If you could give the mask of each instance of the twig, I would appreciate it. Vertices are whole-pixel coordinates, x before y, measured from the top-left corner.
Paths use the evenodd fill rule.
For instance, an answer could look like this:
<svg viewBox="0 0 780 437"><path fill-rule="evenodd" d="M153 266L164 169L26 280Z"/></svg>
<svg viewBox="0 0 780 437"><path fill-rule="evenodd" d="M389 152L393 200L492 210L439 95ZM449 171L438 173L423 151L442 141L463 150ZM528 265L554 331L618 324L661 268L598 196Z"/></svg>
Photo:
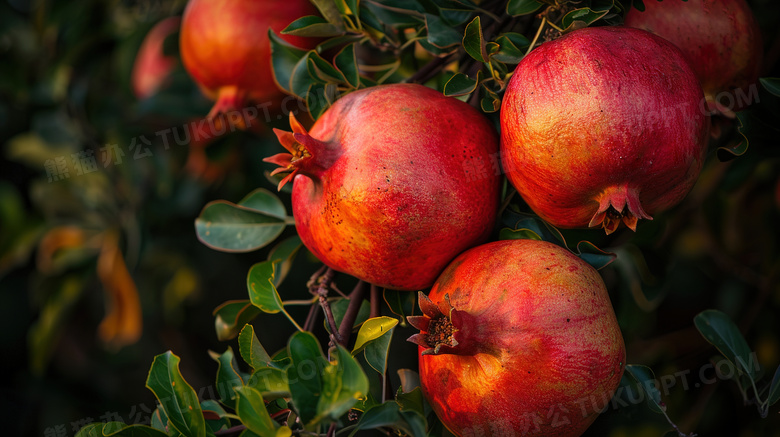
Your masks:
<svg viewBox="0 0 780 437"><path fill-rule="evenodd" d="M352 329L360 309L366 289L367 283L361 280L358 283L350 294L349 300L349 304L338 331L339 342L342 346L347 347Z"/></svg>
<svg viewBox="0 0 780 437"><path fill-rule="evenodd" d="M246 426L244 425L237 425L230 428L222 430L215 431L214 433L216 436L225 437L225 436L238 435L245 430L246 430Z"/></svg>
<svg viewBox="0 0 780 437"><path fill-rule="evenodd" d="M370 313L369 317L372 318L379 317L381 314L381 301L380 303L381 296L380 289L375 285L371 283L370 292Z"/></svg>
<svg viewBox="0 0 780 437"><path fill-rule="evenodd" d="M309 312L306 319L304 323L304 330L309 332L313 331L319 311L317 311L317 305L312 304L310 308Z"/></svg>
<svg viewBox="0 0 780 437"><path fill-rule="evenodd" d="M336 343L341 343L341 341L332 311L327 298L330 285L334 278L336 273L333 269L323 266L311 278L308 284L309 289L312 294L318 297L319 303L325 314L328 325L332 334L331 334Z"/></svg>
<svg viewBox="0 0 780 437"><path fill-rule="evenodd" d="M327 437L331 437L335 436L336 426L337 428L337 424L336 422L332 422L330 426L327 433Z"/></svg>

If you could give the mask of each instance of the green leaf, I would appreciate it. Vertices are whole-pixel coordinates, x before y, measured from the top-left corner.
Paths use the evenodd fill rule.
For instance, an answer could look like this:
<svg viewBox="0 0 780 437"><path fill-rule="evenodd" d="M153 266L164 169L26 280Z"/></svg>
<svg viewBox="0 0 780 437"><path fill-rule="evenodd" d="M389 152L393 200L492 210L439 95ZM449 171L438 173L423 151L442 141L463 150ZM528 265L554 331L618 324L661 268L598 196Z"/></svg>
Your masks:
<svg viewBox="0 0 780 437"><path fill-rule="evenodd" d="M304 16L294 21L281 31L282 34L292 35L306 37L329 37L341 35L344 33L342 28L339 27L318 16Z"/></svg>
<svg viewBox="0 0 780 437"><path fill-rule="evenodd" d="M238 204L238 205L264 214L282 219L285 219L287 215L286 209L283 203L275 194L268 190L263 188L260 188L253 191L243 198Z"/></svg>
<svg viewBox="0 0 780 437"><path fill-rule="evenodd" d="M266 400L270 400L282 397L290 397L291 393L286 370L275 367L265 366L256 368L246 385L258 390Z"/></svg>
<svg viewBox="0 0 780 437"><path fill-rule="evenodd" d="M767 407L772 406L780 400L780 365L775 373L770 386L767 401Z"/></svg>
<svg viewBox="0 0 780 437"><path fill-rule="evenodd" d="M635 8L641 12L644 12L645 10L645 6L643 2L643 0L633 0L632 4L634 8Z"/></svg>
<svg viewBox="0 0 780 437"><path fill-rule="evenodd" d="M565 239L559 231L545 222L537 216L518 211L515 205L511 205L505 211L502 217L502 223L513 229L526 229L532 231L541 238L541 240L546 241L565 246Z"/></svg>
<svg viewBox="0 0 780 437"><path fill-rule="evenodd" d="M344 27L343 19L334 1L330 0L311 0L312 2L318 9L322 15L328 22L341 29L345 28Z"/></svg>
<svg viewBox="0 0 780 437"><path fill-rule="evenodd" d="M282 241L272 248L266 260L274 262L274 286L278 287L287 276L291 268L295 258L302 246L302 242L299 236L295 235Z"/></svg>
<svg viewBox="0 0 780 437"><path fill-rule="evenodd" d="M737 130L743 138L742 140L732 147L719 147L716 152L718 158L722 163L744 155L748 149L750 142L748 135L752 121L750 117L751 113L750 111L741 111L736 113L736 118L738 122Z"/></svg>
<svg viewBox="0 0 780 437"><path fill-rule="evenodd" d="M262 212L230 203L226 201L213 201L206 205L195 222L198 239L207 246L213 249L228 252L246 252L259 249L275 240L283 231L286 226L285 219Z"/></svg>
<svg viewBox="0 0 780 437"><path fill-rule="evenodd" d="M360 85L360 79L355 52L356 44L352 43L342 48L336 55L334 59L334 63L335 67L341 74L345 82L353 88L358 88Z"/></svg>
<svg viewBox="0 0 780 437"><path fill-rule="evenodd" d="M310 332L296 332L290 339L288 345L288 354L291 360L291 364L287 369L287 378L293 403L303 424L309 424L317 415L319 398L322 391L322 381L320 371L329 364L323 357L319 342Z"/></svg>
<svg viewBox="0 0 780 437"><path fill-rule="evenodd" d="M404 393L400 387L396 395L396 402L399 404L401 411L415 411L425 417L427 416L430 407L428 407L420 386L416 386L413 390Z"/></svg>
<svg viewBox="0 0 780 437"><path fill-rule="evenodd" d="M776 96L780 97L780 78L760 78L759 80L762 85L767 91Z"/></svg>
<svg viewBox="0 0 780 437"><path fill-rule="evenodd" d="M290 92L294 95L305 100L311 86L317 79L309 73L308 64L308 59L311 53L306 53L291 69L289 83Z"/></svg>
<svg viewBox="0 0 780 437"><path fill-rule="evenodd" d="M349 304L349 299L345 298L334 300L330 307L333 314L336 326L340 326ZM363 300L359 309L353 325L353 329L363 324L369 318L370 310L370 305L367 300ZM325 322L325 327L329 330L329 325Z"/></svg>
<svg viewBox="0 0 780 437"><path fill-rule="evenodd" d="M444 48L461 44L463 37L461 33L447 24L438 16L425 13L425 20L428 32L427 41L434 46L440 48Z"/></svg>
<svg viewBox="0 0 780 437"><path fill-rule="evenodd" d="M399 404L392 400L370 408L363 414L353 430L349 435L351 437L355 436L359 430L365 430L374 429L382 427L391 427L399 429L414 437L427 437L426 429L427 425L425 418L418 413L413 411L400 411Z"/></svg>
<svg viewBox="0 0 780 437"><path fill-rule="evenodd" d="M210 351L211 358L218 362L218 368L216 378L217 391L220 398L219 401L224 405L232 409L236 409L236 396L233 388L243 386L244 382L240 375L236 369L237 367L234 354L232 348L230 346L221 356Z"/></svg>
<svg viewBox="0 0 780 437"><path fill-rule="evenodd" d="M273 75L277 85L283 90L289 93L293 93L290 88L291 77L295 67L301 58L305 56L307 52L291 45L276 35L273 31L269 29L268 33L271 49L271 58L273 70Z"/></svg>
<svg viewBox="0 0 780 437"><path fill-rule="evenodd" d="M201 402L201 406L208 429L213 433L222 430L230 428L231 424L230 420L226 412L218 402L212 399L208 399Z"/></svg>
<svg viewBox="0 0 780 437"><path fill-rule="evenodd" d="M359 399L365 397L369 390L369 382L359 363L355 359L343 346L337 344L336 351L336 361L323 369L322 376L323 387L322 394L317 405L317 417L314 422L318 423L324 420L332 421L337 419L351 409Z"/></svg>
<svg viewBox="0 0 780 437"><path fill-rule="evenodd" d="M283 304L277 290L273 284L274 274L274 261L265 261L253 265L247 275L247 286L251 303L265 313L274 314L283 310Z"/></svg>
<svg viewBox="0 0 780 437"><path fill-rule="evenodd" d="M407 291L402 291L387 289L383 289L383 296L385 301L392 312L400 317L400 325L406 327L406 317L415 314L416 303L415 293L410 293Z"/></svg>
<svg viewBox="0 0 780 437"><path fill-rule="evenodd" d="M474 59L483 63L487 61L487 53L482 31L480 17L476 16L466 27L462 41L463 46L466 52Z"/></svg>
<svg viewBox="0 0 780 437"><path fill-rule="evenodd" d="M341 74L337 69L315 52L310 52L307 62L307 68L310 76L317 78L324 83L341 82L342 78Z"/></svg>
<svg viewBox="0 0 780 437"><path fill-rule="evenodd" d="M367 363L380 374L384 374L387 370L387 363L389 350L394 330L392 328L387 335L384 335L375 340L370 342L365 346L364 355Z"/></svg>
<svg viewBox="0 0 780 437"><path fill-rule="evenodd" d="M510 33L505 33L496 38L496 42L499 46L499 50L495 53L491 55L492 59L502 62L512 64L516 64L520 62L525 55L525 49L531 44L522 34L511 34L514 35L519 35L522 39L510 35Z"/></svg>
<svg viewBox="0 0 780 437"><path fill-rule="evenodd" d="M398 320L391 317L382 316L368 319L361 327L358 333L355 345L351 355L355 355L365 348L367 344L374 341L387 334L391 333L392 329L398 324Z"/></svg>
<svg viewBox="0 0 780 437"><path fill-rule="evenodd" d="M146 387L153 392L167 415L169 425L187 437L206 437L206 426L197 395L193 389L180 374L179 367L180 358L170 351L155 357L147 378Z"/></svg>
<svg viewBox="0 0 780 437"><path fill-rule="evenodd" d="M624 372L623 380L627 377L639 386L634 389L644 390L647 404L651 410L657 413L663 413L666 409L665 405L661 400L661 396L660 392L655 385L656 380L653 372L649 367L640 365L627 365ZM630 388L633 384L625 384L621 380L621 385L626 386Z"/></svg>
<svg viewBox="0 0 780 437"><path fill-rule="evenodd" d="M599 5L592 7L588 7L576 9L569 12L561 19L561 27L564 29L564 33L574 30L586 27L605 16L614 5L612 0L601 1Z"/></svg>
<svg viewBox="0 0 780 437"><path fill-rule="evenodd" d="M225 302L216 308L213 313L215 316L215 327L218 340L222 341L226 341L236 337L243 326L255 318L260 313L260 309L252 304L249 300L236 300Z"/></svg>
<svg viewBox="0 0 780 437"><path fill-rule="evenodd" d="M599 270L613 262L617 257L616 253L607 252L602 250L589 241L580 241L576 247L578 256L596 269Z"/></svg>
<svg viewBox="0 0 780 437"><path fill-rule="evenodd" d="M271 358L260 343L254 331L254 327L250 324L246 324L238 336L239 352L244 361L254 369L266 366L271 362Z"/></svg>
<svg viewBox="0 0 780 437"><path fill-rule="evenodd" d="M499 240L512 240L527 239L541 241L542 239L535 231L528 229L523 228L519 229L502 228L499 233Z"/></svg>
<svg viewBox="0 0 780 437"><path fill-rule="evenodd" d="M305 98L307 109L310 114L315 120L321 116L330 105L330 102L327 97L327 88L320 84L312 83L307 91Z"/></svg>
<svg viewBox="0 0 780 437"><path fill-rule="evenodd" d="M110 422L106 423L93 423L83 427L79 430L75 437L168 437L167 433L145 425L130 425L120 422Z"/></svg>
<svg viewBox="0 0 780 437"><path fill-rule="evenodd" d="M477 74L477 79L472 79L462 73L455 73L444 86L443 94L447 96L457 96L468 95L475 91L481 79L481 69Z"/></svg>
<svg viewBox="0 0 780 437"><path fill-rule="evenodd" d="M751 351L747 343L739 329L729 317L721 311L710 309L697 314L694 318L694 322L696 327L704 338L711 344L742 373L747 374L751 379L755 380L756 376L756 371L754 366L747 364L752 362L751 357Z"/></svg>
<svg viewBox="0 0 780 437"><path fill-rule="evenodd" d="M507 4L506 10L507 14L514 16L525 15L533 13L537 11L543 4L539 2L534 0L510 0Z"/></svg>
<svg viewBox="0 0 780 437"><path fill-rule="evenodd" d="M245 386L237 387L235 391L237 395L236 406L236 411L244 426L251 431L261 436L273 436L279 425L272 420L267 410L261 393L251 387Z"/></svg>

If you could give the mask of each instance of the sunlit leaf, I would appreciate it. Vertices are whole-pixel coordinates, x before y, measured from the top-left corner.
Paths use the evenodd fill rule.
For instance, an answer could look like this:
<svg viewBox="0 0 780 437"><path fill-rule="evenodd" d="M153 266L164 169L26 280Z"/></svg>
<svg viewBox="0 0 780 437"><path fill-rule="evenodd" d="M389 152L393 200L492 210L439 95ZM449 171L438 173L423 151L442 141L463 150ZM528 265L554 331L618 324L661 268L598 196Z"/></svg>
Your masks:
<svg viewBox="0 0 780 437"><path fill-rule="evenodd" d="M358 333L356 341L352 353L354 355L358 353L369 343L385 335L390 333L393 328L398 324L398 320L391 317L382 316L368 319L361 327Z"/></svg>
<svg viewBox="0 0 780 437"><path fill-rule="evenodd" d="M247 276L247 284L250 300L256 307L266 313L273 314L283 310L283 305L281 299L273 283L274 269L274 261L265 261L256 264L251 267Z"/></svg>
<svg viewBox="0 0 780 437"><path fill-rule="evenodd" d="M269 436L274 435L276 429L279 425L272 420L267 410L261 393L249 386L244 386L236 388L235 392L237 396L236 402L236 411L244 426L251 431L261 436Z"/></svg>
<svg viewBox="0 0 780 437"><path fill-rule="evenodd" d="M247 384L246 385L252 387L260 392L266 400L270 400L282 397L290 397L291 393L286 370L275 367L265 366L255 369Z"/></svg>
<svg viewBox="0 0 780 437"><path fill-rule="evenodd" d="M169 424L182 434L194 437L206 437L206 426L197 395L193 389L182 376L179 370L180 358L169 351L163 354L156 356L150 369L146 385L154 394L165 411Z"/></svg>
<svg viewBox="0 0 780 437"><path fill-rule="evenodd" d="M329 37L343 34L343 30L337 26L318 16L304 16L289 24L286 28L281 31L282 34L292 35L306 37Z"/></svg>
<svg viewBox="0 0 780 437"><path fill-rule="evenodd" d="M274 241L283 231L286 225L285 219L225 201L213 201L206 205L195 222L196 231L199 240L212 249L228 252L246 252L256 250Z"/></svg>
<svg viewBox="0 0 780 437"><path fill-rule="evenodd" d="M265 350L258 339L254 331L254 327L250 324L246 324L238 336L239 351L241 356L247 364L249 364L253 369L257 369L261 367L266 366L271 362L271 358Z"/></svg>

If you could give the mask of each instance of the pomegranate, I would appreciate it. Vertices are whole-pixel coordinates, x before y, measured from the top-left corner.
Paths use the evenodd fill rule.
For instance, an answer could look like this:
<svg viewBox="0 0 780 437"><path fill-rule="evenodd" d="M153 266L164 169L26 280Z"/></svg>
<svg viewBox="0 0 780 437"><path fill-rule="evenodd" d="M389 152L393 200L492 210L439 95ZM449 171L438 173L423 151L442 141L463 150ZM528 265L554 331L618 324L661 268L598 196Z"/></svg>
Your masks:
<svg viewBox="0 0 780 437"><path fill-rule="evenodd" d="M171 56L165 56L163 49L163 44L166 38L179 29L180 17L168 17L156 24L145 37L136 56L131 75L131 82L134 93L138 99L145 99L157 92L176 65L176 58Z"/></svg>
<svg viewBox="0 0 780 437"><path fill-rule="evenodd" d="M644 12L632 8L625 16L625 25L645 29L663 37L678 46L686 56L700 81L709 106L717 112L733 117L733 111L742 109L751 103L751 97L757 90L749 90L757 83L762 55L762 46L760 30L750 8L744 0L668 0L661 2L651 0L644 3Z"/></svg>
<svg viewBox="0 0 780 437"><path fill-rule="evenodd" d="M464 250L486 240L493 229L498 207L500 174L488 170L480 177L469 177L463 164L477 160L486 163L498 153L498 139L494 127L482 114L465 103L423 86L414 84L393 84L373 87L353 92L341 98L318 119L309 132L291 115L292 133L275 130L281 144L289 151L264 159L280 166L274 173L289 172L279 186L293 179L292 203L297 231L305 246L327 266L381 287L406 290L417 290L428 287L451 260Z"/></svg>
<svg viewBox="0 0 780 437"><path fill-rule="evenodd" d="M271 48L267 33L269 28L278 33L293 21L303 16L317 14L316 8L307 0L190 0L184 12L180 37L180 49L184 66L206 95L217 101L207 117L212 119L233 110L241 108L250 100L264 103L279 100L283 93L275 83L271 63ZM281 35L284 40L299 47L312 48L317 41L309 38Z"/></svg>
<svg viewBox="0 0 780 437"><path fill-rule="evenodd" d="M424 315L408 317L408 322L421 331L408 339L419 345L419 367L422 390L439 418L456 435L526 436L580 436L607 404L620 382L625 362L625 345L605 285L596 270L564 248L544 241L528 240L503 240L475 247L458 256L438 278L428 297L419 292L419 305Z"/></svg>
<svg viewBox="0 0 780 437"><path fill-rule="evenodd" d="M702 90L681 52L668 41L643 30L621 27L596 27L574 31L556 40L542 44L520 62L506 90L501 109L501 158L508 178L531 208L541 217L555 226L567 228L603 227L609 235L623 223L634 231L639 219L651 219L652 214L665 210L680 202L693 186L700 172L705 154L710 120L701 107Z"/></svg>

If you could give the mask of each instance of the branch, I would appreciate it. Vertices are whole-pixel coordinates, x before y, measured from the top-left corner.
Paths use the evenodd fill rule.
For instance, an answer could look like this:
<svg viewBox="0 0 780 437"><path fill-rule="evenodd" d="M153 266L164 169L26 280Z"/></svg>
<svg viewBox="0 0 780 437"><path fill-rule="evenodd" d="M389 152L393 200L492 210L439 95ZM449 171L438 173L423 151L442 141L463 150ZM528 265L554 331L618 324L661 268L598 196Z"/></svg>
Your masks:
<svg viewBox="0 0 780 437"><path fill-rule="evenodd" d="M370 292L370 313L369 317L372 318L379 317L381 314L381 301L380 303L381 296L380 289L375 285L371 283Z"/></svg>
<svg viewBox="0 0 780 437"><path fill-rule="evenodd" d="M350 294L349 300L349 304L338 331L338 335L340 343L343 346L347 348L352 329L363 301L365 292L368 284L361 280L357 284Z"/></svg>

